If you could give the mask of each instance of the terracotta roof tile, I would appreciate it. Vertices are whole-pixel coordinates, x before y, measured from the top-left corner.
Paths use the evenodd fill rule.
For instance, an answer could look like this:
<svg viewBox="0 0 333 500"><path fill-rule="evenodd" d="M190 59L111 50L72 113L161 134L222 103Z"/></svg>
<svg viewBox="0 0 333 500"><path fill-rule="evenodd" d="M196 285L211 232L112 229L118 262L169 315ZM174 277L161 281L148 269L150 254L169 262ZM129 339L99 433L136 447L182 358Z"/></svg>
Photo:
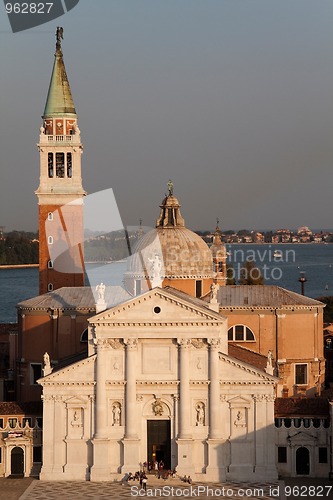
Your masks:
<svg viewBox="0 0 333 500"><path fill-rule="evenodd" d="M319 417L324 418L329 416L329 402L327 398L319 397L315 398L276 398L275 403L275 417L285 417L289 418L296 417Z"/></svg>
<svg viewBox="0 0 333 500"><path fill-rule="evenodd" d="M253 366L262 371L266 371L265 370L267 363L267 357L263 355L250 350L242 346L236 345L238 344L228 343L228 354L233 357L239 360L247 363Z"/></svg>
<svg viewBox="0 0 333 500"><path fill-rule="evenodd" d="M41 400L36 402L0 402L0 416L5 415L32 415L37 416L42 415L42 404Z"/></svg>

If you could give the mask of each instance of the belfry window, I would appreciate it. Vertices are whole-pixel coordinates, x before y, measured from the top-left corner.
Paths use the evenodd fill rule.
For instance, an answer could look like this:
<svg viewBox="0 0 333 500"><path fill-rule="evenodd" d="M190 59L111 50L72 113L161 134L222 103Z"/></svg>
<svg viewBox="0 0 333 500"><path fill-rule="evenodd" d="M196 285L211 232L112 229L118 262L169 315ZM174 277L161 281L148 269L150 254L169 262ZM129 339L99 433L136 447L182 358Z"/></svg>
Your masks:
<svg viewBox="0 0 333 500"><path fill-rule="evenodd" d="M56 177L59 178L64 178L65 174L65 167L64 163L65 161L65 157L64 153L56 153Z"/></svg>
<svg viewBox="0 0 333 500"><path fill-rule="evenodd" d="M231 341L241 342L246 341L255 341L255 337L252 331L247 326L243 325L234 325L228 329L228 340Z"/></svg>
<svg viewBox="0 0 333 500"><path fill-rule="evenodd" d="M51 178L53 177L54 173L54 164L53 153L51 152L52 153L48 153L48 177Z"/></svg>
<svg viewBox="0 0 333 500"><path fill-rule="evenodd" d="M72 177L72 153L68 152L67 155L67 177L70 178Z"/></svg>

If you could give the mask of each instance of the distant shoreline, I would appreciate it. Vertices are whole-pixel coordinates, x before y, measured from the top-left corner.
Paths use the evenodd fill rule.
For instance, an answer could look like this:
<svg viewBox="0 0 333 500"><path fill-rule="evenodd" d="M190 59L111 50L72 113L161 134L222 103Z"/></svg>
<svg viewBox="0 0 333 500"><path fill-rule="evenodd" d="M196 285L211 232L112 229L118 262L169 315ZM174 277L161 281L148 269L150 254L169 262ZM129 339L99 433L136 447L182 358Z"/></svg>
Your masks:
<svg viewBox="0 0 333 500"><path fill-rule="evenodd" d="M0 265L0 269L11 269L28 268L38 268L39 266L39 264L22 264L18 265Z"/></svg>

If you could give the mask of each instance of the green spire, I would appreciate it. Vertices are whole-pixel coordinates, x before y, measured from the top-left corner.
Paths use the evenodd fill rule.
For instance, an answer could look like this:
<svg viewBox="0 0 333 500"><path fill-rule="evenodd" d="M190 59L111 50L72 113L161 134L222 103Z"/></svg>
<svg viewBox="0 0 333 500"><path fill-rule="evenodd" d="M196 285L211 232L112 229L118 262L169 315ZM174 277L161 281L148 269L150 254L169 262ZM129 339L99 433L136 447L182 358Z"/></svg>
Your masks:
<svg viewBox="0 0 333 500"><path fill-rule="evenodd" d="M62 28L57 28L57 40L55 58L45 109L44 111L43 118L45 118L68 115L76 116L76 112L69 84L63 59L62 50L61 48Z"/></svg>

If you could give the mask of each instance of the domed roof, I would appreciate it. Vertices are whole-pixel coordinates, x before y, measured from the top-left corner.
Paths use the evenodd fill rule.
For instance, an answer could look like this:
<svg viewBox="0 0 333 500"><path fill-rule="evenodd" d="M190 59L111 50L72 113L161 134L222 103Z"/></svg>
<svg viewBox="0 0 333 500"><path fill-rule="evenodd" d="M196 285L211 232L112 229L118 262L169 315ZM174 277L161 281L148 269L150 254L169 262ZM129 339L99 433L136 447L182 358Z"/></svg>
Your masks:
<svg viewBox="0 0 333 500"><path fill-rule="evenodd" d="M169 195L165 197L160 207L161 208L160 215L156 222L156 229L150 231L139 240L133 254L128 260L128 268L126 274L137 278L142 277L151 277L156 271L156 262L159 262L159 271L161 277L170 279L207 278L213 278L213 261L211 252L208 246L200 236L185 227L185 223L180 212L180 204L176 197L169 191Z"/></svg>

